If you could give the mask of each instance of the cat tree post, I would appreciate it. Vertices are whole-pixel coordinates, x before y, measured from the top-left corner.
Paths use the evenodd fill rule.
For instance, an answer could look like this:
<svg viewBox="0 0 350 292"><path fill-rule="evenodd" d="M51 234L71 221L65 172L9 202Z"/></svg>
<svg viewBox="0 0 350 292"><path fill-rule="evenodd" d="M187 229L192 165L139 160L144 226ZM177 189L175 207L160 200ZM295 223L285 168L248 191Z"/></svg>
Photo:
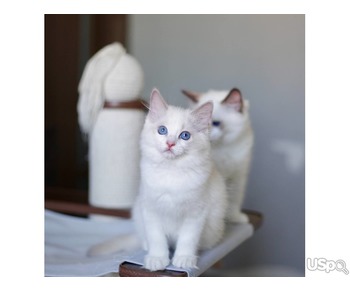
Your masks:
<svg viewBox="0 0 350 292"><path fill-rule="evenodd" d="M131 208L138 192L139 178L139 138L145 116L144 108L139 97L143 88L143 70L135 58L125 52L121 44L113 43L103 48L90 59L85 68L79 86L79 99L78 104L79 122L82 132L88 135L89 151L89 202L92 206L108 208Z"/></svg>

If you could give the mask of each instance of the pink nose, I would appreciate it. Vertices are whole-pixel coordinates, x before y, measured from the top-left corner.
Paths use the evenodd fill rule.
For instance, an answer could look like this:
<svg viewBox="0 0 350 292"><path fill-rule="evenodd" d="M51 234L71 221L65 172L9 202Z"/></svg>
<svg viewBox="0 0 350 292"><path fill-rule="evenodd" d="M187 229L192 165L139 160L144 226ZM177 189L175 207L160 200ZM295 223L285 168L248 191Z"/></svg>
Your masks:
<svg viewBox="0 0 350 292"><path fill-rule="evenodd" d="M175 147L175 143L173 142L166 142L166 144L167 144L169 149L171 149L174 145Z"/></svg>

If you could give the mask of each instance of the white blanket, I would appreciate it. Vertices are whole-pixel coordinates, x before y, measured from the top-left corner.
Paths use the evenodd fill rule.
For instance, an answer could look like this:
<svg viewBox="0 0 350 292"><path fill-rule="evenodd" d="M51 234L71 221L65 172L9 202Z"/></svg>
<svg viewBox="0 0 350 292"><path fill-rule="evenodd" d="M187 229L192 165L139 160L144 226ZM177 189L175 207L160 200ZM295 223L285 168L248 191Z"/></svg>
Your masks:
<svg viewBox="0 0 350 292"><path fill-rule="evenodd" d="M87 257L86 252L92 246L102 241L112 238L119 234L123 234L133 232L133 225L131 220L121 219L105 222L69 216L46 210L45 213L45 276L101 276L113 272L118 272L120 264L125 261L142 265L145 252L142 250L138 250L133 253L127 253L123 252L109 256L93 257ZM224 238L221 243L214 248L200 253L198 264L199 269L190 269L186 270L177 268L173 266L168 267L169 270L184 271L190 276L198 276L238 246L253 234L253 228L251 224L235 224L227 226L227 230Z"/></svg>

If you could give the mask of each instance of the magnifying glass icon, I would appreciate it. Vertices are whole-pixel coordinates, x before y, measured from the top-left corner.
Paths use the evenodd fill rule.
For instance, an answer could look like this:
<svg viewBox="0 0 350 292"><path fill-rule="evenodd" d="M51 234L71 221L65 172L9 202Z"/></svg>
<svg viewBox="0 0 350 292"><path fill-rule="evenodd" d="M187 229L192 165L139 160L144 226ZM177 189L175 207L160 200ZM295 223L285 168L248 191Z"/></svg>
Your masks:
<svg viewBox="0 0 350 292"><path fill-rule="evenodd" d="M341 260L337 260L336 263L336 269L337 271L341 271L345 273L347 275L349 274L349 270L346 268L346 264L345 261Z"/></svg>

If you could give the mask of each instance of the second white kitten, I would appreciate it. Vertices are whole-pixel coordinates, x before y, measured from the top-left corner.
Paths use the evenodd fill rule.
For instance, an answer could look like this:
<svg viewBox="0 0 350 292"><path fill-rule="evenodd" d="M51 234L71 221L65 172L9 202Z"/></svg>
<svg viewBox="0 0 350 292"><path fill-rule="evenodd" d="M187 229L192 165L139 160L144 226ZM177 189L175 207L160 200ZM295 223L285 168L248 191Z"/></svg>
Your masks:
<svg viewBox="0 0 350 292"><path fill-rule="evenodd" d="M212 118L212 126L210 136L212 147L212 156L220 173L224 176L227 188L229 205L228 204L227 217L231 222L248 222L248 217L241 210L244 201L246 186L248 178L254 141L254 137L249 114L249 102L243 98L240 89L234 88L229 91L221 91L213 90L203 93L199 93L183 90L183 93L192 100L192 107L197 108L210 101L214 103L214 108Z"/></svg>

